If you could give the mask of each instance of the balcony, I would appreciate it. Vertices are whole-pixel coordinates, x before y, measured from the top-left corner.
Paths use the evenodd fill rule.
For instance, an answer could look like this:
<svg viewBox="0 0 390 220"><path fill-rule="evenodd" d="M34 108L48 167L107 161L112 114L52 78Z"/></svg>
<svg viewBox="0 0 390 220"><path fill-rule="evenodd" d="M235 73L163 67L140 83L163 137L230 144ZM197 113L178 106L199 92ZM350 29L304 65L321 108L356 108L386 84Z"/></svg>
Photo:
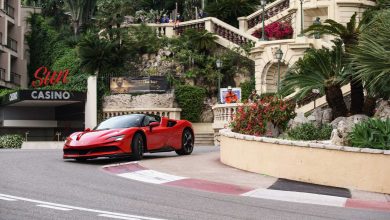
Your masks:
<svg viewBox="0 0 390 220"><path fill-rule="evenodd" d="M7 47L12 50L16 52L17 52L17 41L9 37L7 39Z"/></svg>
<svg viewBox="0 0 390 220"><path fill-rule="evenodd" d="M11 72L11 81L10 79L11 83L12 83L16 85L21 85L21 75L17 74L18 73Z"/></svg>
<svg viewBox="0 0 390 220"><path fill-rule="evenodd" d="M15 11L14 7L10 6L11 5L6 5L5 8L6 14L12 18L14 18Z"/></svg>
<svg viewBox="0 0 390 220"><path fill-rule="evenodd" d="M0 69L0 80L5 81L6 74L5 69L1 68Z"/></svg>

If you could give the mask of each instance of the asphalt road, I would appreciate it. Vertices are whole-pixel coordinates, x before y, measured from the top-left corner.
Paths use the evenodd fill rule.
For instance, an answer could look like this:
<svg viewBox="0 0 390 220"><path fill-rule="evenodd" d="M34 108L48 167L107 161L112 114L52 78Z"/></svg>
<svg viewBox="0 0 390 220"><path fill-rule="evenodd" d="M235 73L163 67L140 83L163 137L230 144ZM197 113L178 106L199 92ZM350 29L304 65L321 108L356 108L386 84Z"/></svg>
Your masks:
<svg viewBox="0 0 390 220"><path fill-rule="evenodd" d="M218 194L161 185L153 185L121 178L107 173L101 170L101 166L116 163L123 160L96 160L84 163L62 160L62 152L58 150L0 150L0 220L69 219L149 219L153 218L162 219L219 219L223 220L234 219L352 219L390 219L390 213L364 210L311 205ZM202 154L210 151L214 148L198 148L193 154ZM157 154L158 157L171 157L173 153ZM144 159L154 160L156 155Z"/></svg>

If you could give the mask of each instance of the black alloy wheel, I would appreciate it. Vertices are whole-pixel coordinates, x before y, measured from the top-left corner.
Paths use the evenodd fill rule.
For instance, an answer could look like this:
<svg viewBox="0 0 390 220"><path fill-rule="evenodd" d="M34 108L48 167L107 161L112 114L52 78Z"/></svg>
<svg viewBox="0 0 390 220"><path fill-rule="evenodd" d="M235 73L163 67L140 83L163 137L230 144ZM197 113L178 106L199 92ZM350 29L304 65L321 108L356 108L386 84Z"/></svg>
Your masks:
<svg viewBox="0 0 390 220"><path fill-rule="evenodd" d="M143 158L144 148L144 141L142 135L140 133L136 133L133 138L132 141L131 147L132 149L132 155L135 160L141 160Z"/></svg>
<svg viewBox="0 0 390 220"><path fill-rule="evenodd" d="M179 155L188 155L192 153L194 146L194 139L192 131L190 129L186 129L183 131L182 138L182 147L180 150L176 150L176 153Z"/></svg>

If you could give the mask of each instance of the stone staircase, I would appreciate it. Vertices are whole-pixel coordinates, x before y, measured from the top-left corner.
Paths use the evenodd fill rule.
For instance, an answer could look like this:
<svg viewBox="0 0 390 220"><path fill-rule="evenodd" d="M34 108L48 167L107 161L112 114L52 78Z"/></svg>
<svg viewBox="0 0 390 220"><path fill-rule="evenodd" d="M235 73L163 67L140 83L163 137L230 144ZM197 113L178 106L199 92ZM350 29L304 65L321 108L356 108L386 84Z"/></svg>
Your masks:
<svg viewBox="0 0 390 220"><path fill-rule="evenodd" d="M214 133L195 133L195 146L213 146L214 144Z"/></svg>

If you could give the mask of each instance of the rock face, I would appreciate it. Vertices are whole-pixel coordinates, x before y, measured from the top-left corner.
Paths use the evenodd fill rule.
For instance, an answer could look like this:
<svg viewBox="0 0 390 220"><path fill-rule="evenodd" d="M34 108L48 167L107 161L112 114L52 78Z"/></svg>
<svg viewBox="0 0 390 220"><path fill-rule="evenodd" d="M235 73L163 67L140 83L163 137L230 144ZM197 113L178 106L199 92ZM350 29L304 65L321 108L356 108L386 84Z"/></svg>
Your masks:
<svg viewBox="0 0 390 220"><path fill-rule="evenodd" d="M376 118L382 119L384 120L390 118L390 102L388 100L384 100L380 102L376 112L374 116Z"/></svg>
<svg viewBox="0 0 390 220"><path fill-rule="evenodd" d="M354 125L362 121L369 119L369 117L365 115L352 115L354 116L346 117L339 117L332 121L331 124L333 128L333 130L331 134L331 143L337 145L347 145L347 138L348 134L353 130Z"/></svg>
<svg viewBox="0 0 390 220"><path fill-rule="evenodd" d="M103 107L105 109L131 108L171 108L175 107L174 100L174 93L166 93L164 94L148 94L140 95L120 94L107 96L104 98Z"/></svg>
<svg viewBox="0 0 390 220"><path fill-rule="evenodd" d="M290 120L288 127L290 128L294 128L302 124L307 123L312 123L316 125L318 127L324 124L330 123L330 122L332 118L332 110L329 108L324 109L318 108L316 108L310 116L306 117L305 118L304 113L297 113L297 115L294 119Z"/></svg>

